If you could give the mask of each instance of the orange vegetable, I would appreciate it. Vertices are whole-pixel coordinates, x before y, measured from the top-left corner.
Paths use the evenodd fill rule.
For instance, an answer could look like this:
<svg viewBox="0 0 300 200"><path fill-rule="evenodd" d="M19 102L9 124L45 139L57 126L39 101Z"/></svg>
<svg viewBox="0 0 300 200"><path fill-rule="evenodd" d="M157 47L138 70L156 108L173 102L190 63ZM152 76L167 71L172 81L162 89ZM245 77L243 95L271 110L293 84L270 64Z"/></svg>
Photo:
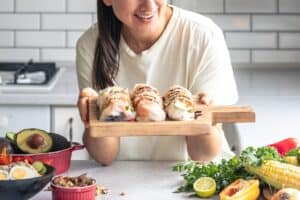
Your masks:
<svg viewBox="0 0 300 200"><path fill-rule="evenodd" d="M256 200L259 196L260 192L259 185L259 181L257 180L250 180L238 179L232 183L222 190L220 194L219 193L220 199L221 200Z"/></svg>

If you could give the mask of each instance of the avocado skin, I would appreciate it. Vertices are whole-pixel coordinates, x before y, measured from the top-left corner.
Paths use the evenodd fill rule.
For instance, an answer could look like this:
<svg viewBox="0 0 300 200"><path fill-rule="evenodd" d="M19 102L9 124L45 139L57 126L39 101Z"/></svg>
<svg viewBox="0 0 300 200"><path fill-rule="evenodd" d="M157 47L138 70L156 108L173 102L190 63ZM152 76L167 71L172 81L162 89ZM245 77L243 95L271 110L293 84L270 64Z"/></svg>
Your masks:
<svg viewBox="0 0 300 200"><path fill-rule="evenodd" d="M53 146L52 147L51 152L63 150L68 148L72 146L71 145L69 141L63 136L59 134L55 133L49 133L49 134L52 138L53 142Z"/></svg>

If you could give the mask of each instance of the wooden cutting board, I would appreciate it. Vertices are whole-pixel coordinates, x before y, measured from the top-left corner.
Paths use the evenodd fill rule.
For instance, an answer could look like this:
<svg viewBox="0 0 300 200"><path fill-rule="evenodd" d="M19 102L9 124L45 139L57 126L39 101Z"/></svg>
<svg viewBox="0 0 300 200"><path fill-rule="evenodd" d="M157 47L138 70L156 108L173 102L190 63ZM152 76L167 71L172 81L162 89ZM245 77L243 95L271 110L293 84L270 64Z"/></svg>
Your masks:
<svg viewBox="0 0 300 200"><path fill-rule="evenodd" d="M250 106L207 106L201 105L198 101L198 96L194 95L195 107L195 120L187 121L172 121L150 122L107 122L99 121L99 110L96 102L97 98L93 97L89 99L89 123L90 135L93 137L120 136L139 136L162 135L186 135L184 136L192 135L196 135L208 133L212 127L214 125L218 123L227 123L250 122L255 122L255 113Z"/></svg>

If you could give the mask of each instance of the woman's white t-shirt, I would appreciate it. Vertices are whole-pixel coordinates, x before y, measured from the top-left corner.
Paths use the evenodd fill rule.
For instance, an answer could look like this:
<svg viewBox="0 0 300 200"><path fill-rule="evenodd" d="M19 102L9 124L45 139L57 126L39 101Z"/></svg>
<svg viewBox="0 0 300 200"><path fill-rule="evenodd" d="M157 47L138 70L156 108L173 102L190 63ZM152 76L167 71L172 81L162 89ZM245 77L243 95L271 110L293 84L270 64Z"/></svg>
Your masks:
<svg viewBox="0 0 300 200"><path fill-rule="evenodd" d="M127 44L122 36L120 43L120 60L119 71L116 80L116 84L132 89L135 83L146 83L152 85L158 89L162 95L167 91L169 87L175 84L181 85L187 88L194 94L205 92L213 99L214 104L221 105L227 105L234 104L238 98L237 91L232 69L230 57L221 29L207 17L172 6L173 13L171 18L160 38L148 49L139 54L134 53ZM138 137L122 137L120 144L119 160L184 160L188 158L186 140L184 136L142 136ZM77 46L77 55L76 62L79 88L92 87L92 69L94 57L94 50L98 34L97 25L94 25L83 34L78 41ZM221 153L216 159L233 156L222 131L223 147Z"/></svg>

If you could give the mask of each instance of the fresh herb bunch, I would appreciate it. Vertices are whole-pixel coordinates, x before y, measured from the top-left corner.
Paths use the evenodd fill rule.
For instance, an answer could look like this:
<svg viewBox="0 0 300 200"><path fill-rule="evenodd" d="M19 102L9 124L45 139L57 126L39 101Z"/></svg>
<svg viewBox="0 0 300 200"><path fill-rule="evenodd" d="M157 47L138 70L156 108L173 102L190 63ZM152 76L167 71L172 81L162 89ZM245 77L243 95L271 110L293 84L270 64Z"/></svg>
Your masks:
<svg viewBox="0 0 300 200"><path fill-rule="evenodd" d="M180 172L186 172L182 175L184 178L185 184L181 186L177 189L177 192L193 192L193 183L200 177L211 177L215 180L217 185L216 192L219 192L225 187L235 180L239 178L249 179L252 175L245 171L239 158L238 157L234 157L229 160L224 159L218 164L211 162L206 164L197 162L190 160L184 163L178 163L173 167L173 171Z"/></svg>
<svg viewBox="0 0 300 200"><path fill-rule="evenodd" d="M270 160L278 161L280 162L284 162L284 161L280 155L274 148L270 147L261 147L257 148L251 147L247 147L246 149L241 152L240 160L244 166L247 165L258 166L262 165L265 161Z"/></svg>
<svg viewBox="0 0 300 200"><path fill-rule="evenodd" d="M177 189L177 192L193 192L193 183L200 177L212 177L216 181L217 187L217 192L219 192L228 185L234 181L239 178L248 179L254 178L255 176L249 173L244 169L244 165L250 165L259 166L267 160L274 160L284 162L283 160L275 149L270 147L261 147L257 148L249 147L242 151L240 158L235 156L228 160L223 159L219 164L211 162L206 164L190 160L186 162L176 164L173 168L173 171L180 172L184 172L182 175L186 183Z"/></svg>

